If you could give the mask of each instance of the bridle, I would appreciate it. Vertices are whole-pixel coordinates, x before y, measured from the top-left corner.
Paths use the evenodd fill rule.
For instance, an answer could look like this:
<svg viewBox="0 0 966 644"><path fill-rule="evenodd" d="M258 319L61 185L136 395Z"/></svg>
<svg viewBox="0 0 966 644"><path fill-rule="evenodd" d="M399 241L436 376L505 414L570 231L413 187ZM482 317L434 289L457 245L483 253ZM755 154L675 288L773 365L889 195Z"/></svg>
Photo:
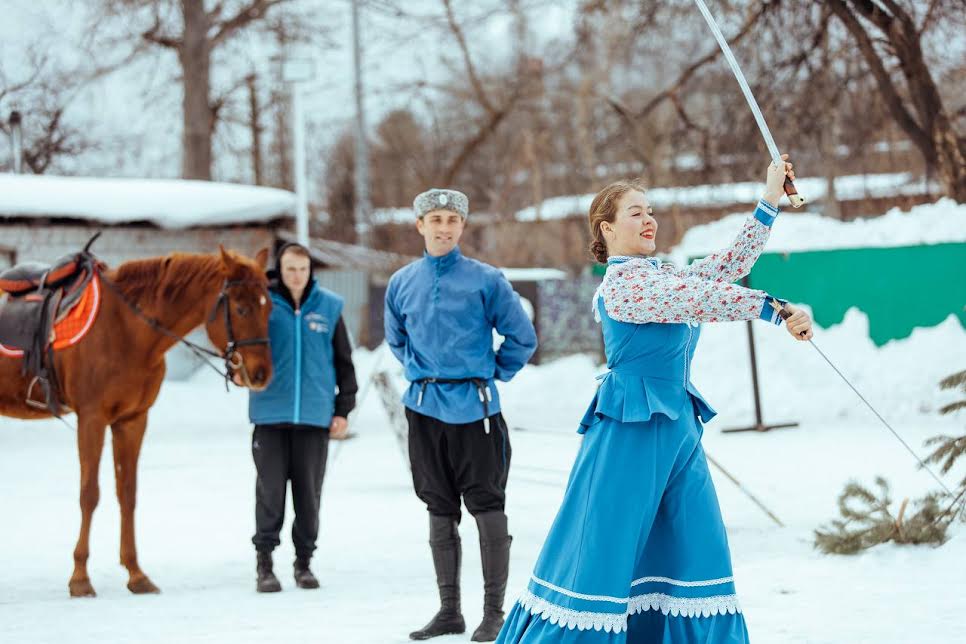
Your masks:
<svg viewBox="0 0 966 644"><path fill-rule="evenodd" d="M219 353L189 340L165 327L156 318L149 316L127 298L116 284L98 270L100 279L140 318L157 331L185 345L198 357L225 379L225 385L227 390L234 374L239 373L245 386L251 388L252 384L243 357L238 349L246 346L269 345L269 337L260 337L244 339L236 339L232 325L230 288L247 284L262 284L256 280L225 280L214 306L208 317L208 323L214 322L219 309L223 307L227 342L224 350ZM224 371L218 368L209 358L224 359Z"/></svg>
<svg viewBox="0 0 966 644"><path fill-rule="evenodd" d="M209 323L214 321L220 308L224 310L224 319L227 341L223 354L225 365L226 386L233 373L239 373L245 386L251 388L252 384L242 354L237 350L242 347L261 345L268 345L270 341L268 337L259 337L243 339L236 339L232 322L231 303L231 298L229 290L233 287L248 284L260 284L255 280L230 280L226 279L208 319Z"/></svg>

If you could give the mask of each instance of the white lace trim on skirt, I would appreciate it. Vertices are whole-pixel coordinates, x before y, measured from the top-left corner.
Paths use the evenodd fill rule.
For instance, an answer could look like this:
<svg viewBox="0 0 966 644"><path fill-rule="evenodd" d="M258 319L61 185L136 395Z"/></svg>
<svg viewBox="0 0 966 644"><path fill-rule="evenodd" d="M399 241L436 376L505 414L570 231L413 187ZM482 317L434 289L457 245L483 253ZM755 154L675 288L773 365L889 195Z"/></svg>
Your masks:
<svg viewBox="0 0 966 644"><path fill-rule="evenodd" d="M628 617L648 610L659 610L666 615L686 617L708 617L716 615L734 614L742 612L735 594L695 598L687 598L675 597L661 593L646 594L629 598L627 612L617 613L609 613L573 610L552 603L525 590L518 600L522 607L532 614L564 628L583 630L602 630L606 632L622 632L626 630Z"/></svg>

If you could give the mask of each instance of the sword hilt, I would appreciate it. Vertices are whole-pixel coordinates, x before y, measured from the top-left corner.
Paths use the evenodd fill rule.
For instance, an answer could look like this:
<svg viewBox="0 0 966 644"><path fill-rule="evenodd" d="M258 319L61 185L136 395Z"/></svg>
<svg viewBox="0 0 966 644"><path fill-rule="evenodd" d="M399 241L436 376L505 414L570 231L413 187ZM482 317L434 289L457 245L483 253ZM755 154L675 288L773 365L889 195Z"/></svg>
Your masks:
<svg viewBox="0 0 966 644"><path fill-rule="evenodd" d="M774 298L770 299L770 305L774 308L781 319L787 321L791 317L791 313L787 310L781 302ZM806 332L802 331L799 335L804 337Z"/></svg>
<svg viewBox="0 0 966 644"><path fill-rule="evenodd" d="M806 201L806 199L798 193L796 188L792 180L786 176L783 187L786 195L794 208L798 208L804 205Z"/></svg>

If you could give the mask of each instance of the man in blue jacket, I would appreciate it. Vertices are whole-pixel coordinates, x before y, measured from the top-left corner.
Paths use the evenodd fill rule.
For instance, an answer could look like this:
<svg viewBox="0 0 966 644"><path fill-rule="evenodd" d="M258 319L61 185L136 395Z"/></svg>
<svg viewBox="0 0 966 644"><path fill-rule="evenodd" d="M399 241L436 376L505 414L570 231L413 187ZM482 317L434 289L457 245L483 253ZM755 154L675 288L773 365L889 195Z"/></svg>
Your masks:
<svg viewBox="0 0 966 644"><path fill-rule="evenodd" d="M280 543L279 535L284 519L287 482L291 482L295 518L291 531L296 553L294 572L296 584L301 588L318 588L319 583L309 568L319 529L319 509L329 438L343 438L347 430L347 416L354 406L357 385L347 330L341 316L343 301L341 297L317 285L311 275L310 256L306 247L291 243L283 246L277 255L277 270L269 272L272 309L269 321L269 333L274 375L266 390L249 394L249 418L254 425L252 451L257 472L256 493L256 532L252 540L257 551L257 591L276 592L282 588L273 571L272 552Z"/></svg>
<svg viewBox="0 0 966 644"><path fill-rule="evenodd" d="M461 609L459 581L461 550L458 528L461 516L461 499L478 524L484 581L484 619L472 636L473 641L494 641L504 621L503 603L507 580L510 545L505 508L505 493L511 453L507 427L500 410L500 399L494 380L509 381L526 363L536 348L536 333L509 282L498 269L461 255L458 245L468 214L468 199L462 192L433 188L415 198L416 227L425 240L425 256L394 273L387 287L385 306L385 335L392 352L403 363L410 386L403 397L409 426L409 454L415 491L430 513L430 542L442 608L425 627L409 635L417 640L466 631ZM498 351L493 350L493 330L505 337Z"/></svg>

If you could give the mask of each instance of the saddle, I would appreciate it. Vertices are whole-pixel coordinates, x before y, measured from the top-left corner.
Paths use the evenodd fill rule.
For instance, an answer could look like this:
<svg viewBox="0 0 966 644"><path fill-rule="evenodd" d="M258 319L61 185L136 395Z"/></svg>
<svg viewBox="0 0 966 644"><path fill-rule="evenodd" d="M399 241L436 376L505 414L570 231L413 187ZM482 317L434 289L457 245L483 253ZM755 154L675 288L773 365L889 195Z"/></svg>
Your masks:
<svg viewBox="0 0 966 644"><path fill-rule="evenodd" d="M27 405L51 411L55 416L59 416L62 408L53 358L54 326L66 316L81 299L87 286L102 265L86 248L81 252L63 257L51 265L35 262L26 262L0 272L0 344L22 350L22 373L33 376L26 398ZM38 383L43 391L43 401L33 398L32 392Z"/></svg>

